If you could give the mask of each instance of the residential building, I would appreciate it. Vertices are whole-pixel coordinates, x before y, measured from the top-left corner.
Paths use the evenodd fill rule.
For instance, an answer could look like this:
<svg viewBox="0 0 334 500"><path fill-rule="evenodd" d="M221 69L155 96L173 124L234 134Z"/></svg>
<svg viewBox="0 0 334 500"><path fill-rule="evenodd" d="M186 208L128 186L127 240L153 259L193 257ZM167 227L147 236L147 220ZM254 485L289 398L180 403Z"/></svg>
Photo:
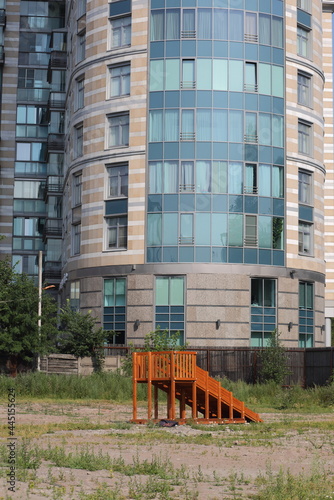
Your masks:
<svg viewBox="0 0 334 500"><path fill-rule="evenodd" d="M2 185L1 232L7 236L2 251L10 253L21 269L35 276L37 250L45 251L44 278L60 284L59 295L84 312L90 309L104 328L115 331L114 344L142 343L145 334L157 328L180 333L180 341L195 346L265 346L273 330L278 330L285 345L292 347L330 346L331 319L334 315L333 188L334 179L333 160L332 16L334 1L308 0L143 0L42 2L21 1L6 7L7 23L5 28L0 148Z"/></svg>

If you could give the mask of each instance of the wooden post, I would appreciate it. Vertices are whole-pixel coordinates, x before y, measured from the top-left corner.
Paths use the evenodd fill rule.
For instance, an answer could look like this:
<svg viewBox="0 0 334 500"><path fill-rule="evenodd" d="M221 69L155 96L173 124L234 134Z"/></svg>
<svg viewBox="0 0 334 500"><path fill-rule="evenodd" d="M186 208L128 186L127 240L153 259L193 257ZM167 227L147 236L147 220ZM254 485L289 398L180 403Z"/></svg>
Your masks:
<svg viewBox="0 0 334 500"><path fill-rule="evenodd" d="M209 417L209 390L208 386L209 378L209 374L210 373L206 372L205 393L205 418L208 419Z"/></svg>
<svg viewBox="0 0 334 500"><path fill-rule="evenodd" d="M133 369L133 420L135 421L137 418L137 366L136 364L137 362L136 355L135 351L132 355Z"/></svg>
<svg viewBox="0 0 334 500"><path fill-rule="evenodd" d="M175 394L176 390L175 377L175 367L174 352L170 353L171 358L171 362L170 366L171 368L171 380L170 389L171 397L170 401L171 415L170 419L175 419Z"/></svg>
<svg viewBox="0 0 334 500"><path fill-rule="evenodd" d="M234 393L230 392L230 398L229 413L229 417L232 421L233 417L233 398L234 400L233 394Z"/></svg>
<svg viewBox="0 0 334 500"><path fill-rule="evenodd" d="M221 394L221 387L219 381L218 383L217 408L217 418L220 419L222 418L222 414L221 409L222 409Z"/></svg>
<svg viewBox="0 0 334 500"><path fill-rule="evenodd" d="M147 389L148 397L148 420L150 420L152 415L152 353L148 351L148 385Z"/></svg>
<svg viewBox="0 0 334 500"><path fill-rule="evenodd" d="M154 418L157 419L158 419L158 388L155 384L154 389Z"/></svg>
<svg viewBox="0 0 334 500"><path fill-rule="evenodd" d="M197 418L197 394L196 379L192 384L192 418L195 419Z"/></svg>
<svg viewBox="0 0 334 500"><path fill-rule="evenodd" d="M185 391L184 387L181 387L181 392L180 409L180 417L181 419L185 419L186 417L185 400Z"/></svg>

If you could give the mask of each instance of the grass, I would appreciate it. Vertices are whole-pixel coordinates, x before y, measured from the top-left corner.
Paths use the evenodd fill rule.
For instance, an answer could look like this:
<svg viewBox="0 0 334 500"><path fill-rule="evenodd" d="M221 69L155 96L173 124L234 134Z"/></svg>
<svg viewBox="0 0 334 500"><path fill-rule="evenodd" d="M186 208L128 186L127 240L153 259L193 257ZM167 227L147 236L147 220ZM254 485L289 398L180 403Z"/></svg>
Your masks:
<svg viewBox="0 0 334 500"><path fill-rule="evenodd" d="M0 398L6 400L9 388L14 387L17 395L21 399L29 399L76 400L87 401L106 400L125 403L132 401L132 379L117 372L94 374L89 376L63 375L49 375L38 373L21 374L15 379L0 375ZM289 410L301 412L321 412L331 409L334 405L334 383L321 387L303 389L299 386L294 386L290 388L282 388L274 383L249 385L242 381L232 382L226 378L221 380L223 386L233 392L234 396L240 400L246 402L247 406L258 412L270 410ZM138 384L138 401L147 401L147 384ZM160 392L160 400L165 400L166 395Z"/></svg>
<svg viewBox="0 0 334 500"><path fill-rule="evenodd" d="M334 476L328 472L320 465L316 465L310 475L305 474L293 475L288 471L280 470L279 474L273 474L269 468L265 476L258 476L256 482L260 488L259 493L251 497L255 500L328 500L334 498Z"/></svg>

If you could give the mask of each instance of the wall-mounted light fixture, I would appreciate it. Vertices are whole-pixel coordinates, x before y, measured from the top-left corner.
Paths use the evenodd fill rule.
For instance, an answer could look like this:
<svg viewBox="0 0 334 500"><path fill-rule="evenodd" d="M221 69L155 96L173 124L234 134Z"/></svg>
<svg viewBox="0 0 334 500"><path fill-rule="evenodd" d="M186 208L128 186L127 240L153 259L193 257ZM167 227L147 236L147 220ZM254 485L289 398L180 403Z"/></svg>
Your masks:
<svg viewBox="0 0 334 500"><path fill-rule="evenodd" d="M294 275L296 272L296 270L291 270L290 272L290 276L293 280L294 279Z"/></svg>
<svg viewBox="0 0 334 500"><path fill-rule="evenodd" d="M288 331L290 332L293 326L293 322L289 322L288 325Z"/></svg>
<svg viewBox="0 0 334 500"><path fill-rule="evenodd" d="M140 320L138 319L136 319L134 323L134 329L135 331L138 330L138 329L140 325Z"/></svg>
<svg viewBox="0 0 334 500"><path fill-rule="evenodd" d="M220 328L221 320L219 319L217 320L216 321L216 329L218 330Z"/></svg>
<svg viewBox="0 0 334 500"><path fill-rule="evenodd" d="M320 327L322 334L325 330L325 325L323 325Z"/></svg>

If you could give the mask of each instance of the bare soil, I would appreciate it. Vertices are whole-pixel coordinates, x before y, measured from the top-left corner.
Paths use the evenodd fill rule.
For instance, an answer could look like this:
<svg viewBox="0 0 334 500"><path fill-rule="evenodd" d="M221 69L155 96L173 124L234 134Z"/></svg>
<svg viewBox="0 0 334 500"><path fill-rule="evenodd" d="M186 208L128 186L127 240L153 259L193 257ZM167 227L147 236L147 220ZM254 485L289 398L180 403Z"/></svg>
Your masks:
<svg viewBox="0 0 334 500"><path fill-rule="evenodd" d="M86 447L95 453L109 454L112 459L123 458L127 465L135 462L170 461L175 469L184 469L180 482L170 483L173 489L167 498L161 495L136 497L131 493L134 483L143 484L149 480L149 475L130 476L111 470L101 470L93 471L55 466L50 463L43 461L36 471L30 470L24 480L18 480L18 470L16 479L15 492L8 490L7 475L10 465L0 468L0 498L27 499L37 500L47 498L68 500L89 498L93 500L112 499L111 492L116 490L127 500L134 498L208 500L250 498L258 490L259 476L288 470L294 475L311 473L316 466L329 471L334 471L334 429L329 431L322 428L322 422L334 422L334 412L316 415L279 413L261 414L264 424L227 425L216 427L200 429L187 425L165 428L134 424L130 426L123 425L132 418L132 405L105 403L88 404L56 403L24 403L18 405L16 409L15 445L17 454L21 446L45 448L64 447L68 453L76 453ZM8 444L11 440L7 427L7 405L1 404L0 409L1 427L0 444ZM304 422L306 426L301 430L292 424L297 421ZM286 423L286 429L283 425L275 432L275 422ZM145 417L145 407L140 407L140 414ZM111 494L96 493L99 488ZM7 457L1 457L1 461L6 464ZM80 430L80 426L87 426L87 430ZM254 436L254 425L259 432ZM158 483L159 478L151 476ZM71 425L70 430L63 429Z"/></svg>

